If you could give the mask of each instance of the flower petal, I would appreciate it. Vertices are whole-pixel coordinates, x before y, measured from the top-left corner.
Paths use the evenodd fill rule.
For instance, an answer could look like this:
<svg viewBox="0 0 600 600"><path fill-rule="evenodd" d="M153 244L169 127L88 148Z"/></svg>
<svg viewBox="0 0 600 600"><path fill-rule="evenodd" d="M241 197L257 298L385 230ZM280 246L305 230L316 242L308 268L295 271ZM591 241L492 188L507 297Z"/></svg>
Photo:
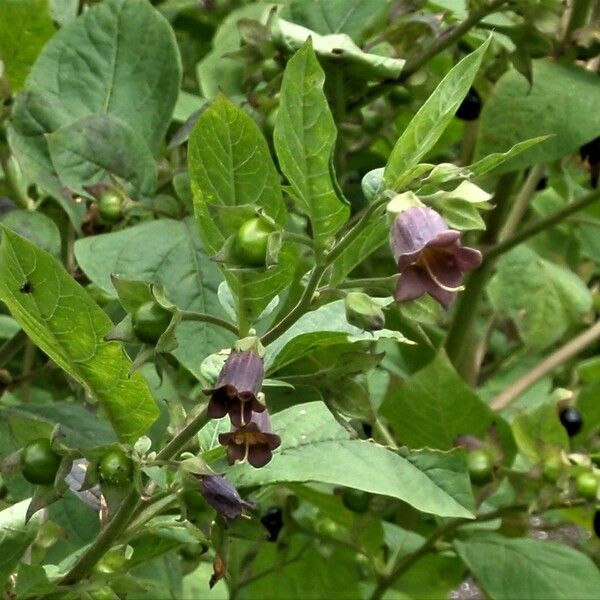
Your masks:
<svg viewBox="0 0 600 600"><path fill-rule="evenodd" d="M425 280L421 269L417 267L409 267L403 272L398 280L394 296L397 302L406 302L420 297L428 291L427 280L427 277L425 273Z"/></svg>
<svg viewBox="0 0 600 600"><path fill-rule="evenodd" d="M476 249L468 247L458 246L455 251L455 259L458 266L462 271L470 271L480 266L482 261L482 255L480 251Z"/></svg>
<svg viewBox="0 0 600 600"><path fill-rule="evenodd" d="M272 455L269 445L265 444L257 444L249 447L248 457L248 461L252 466L256 468L260 468L264 466L270 462Z"/></svg>

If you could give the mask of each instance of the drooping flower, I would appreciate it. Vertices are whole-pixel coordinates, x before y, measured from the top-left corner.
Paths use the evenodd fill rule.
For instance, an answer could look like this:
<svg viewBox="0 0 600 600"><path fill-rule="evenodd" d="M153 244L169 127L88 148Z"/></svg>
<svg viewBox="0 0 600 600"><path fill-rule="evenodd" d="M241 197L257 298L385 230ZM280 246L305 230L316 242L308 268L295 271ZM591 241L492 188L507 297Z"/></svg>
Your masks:
<svg viewBox="0 0 600 600"><path fill-rule="evenodd" d="M218 475L205 475L200 477L200 490L207 503L211 506L224 517L226 521L235 519L241 515L244 508L255 508L255 503L243 500L234 486L222 476Z"/></svg>
<svg viewBox="0 0 600 600"><path fill-rule="evenodd" d="M272 432L270 419L268 411L259 412L252 412L250 421L242 427L234 428L231 432L219 435L219 442L228 447L228 464L233 464L237 461L243 461L247 459L250 464L256 468L264 467L271 459L273 451L281 445L281 438Z"/></svg>
<svg viewBox="0 0 600 600"><path fill-rule="evenodd" d="M418 298L427 293L446 308L450 305L457 291L461 290L464 273L473 270L481 264L482 256L478 250L460 245L461 232L450 228L438 212L425 206L414 206L403 211L395 218L390 234L390 244L400 275L395 293L396 302L404 302Z"/></svg>
<svg viewBox="0 0 600 600"><path fill-rule="evenodd" d="M239 351L233 348L222 369L215 387L203 390L204 394L210 396L207 412L208 418L220 418L229 414L232 424L238 427L250 422L252 412L261 412L265 410L265 406L258 401L257 396L261 388L264 376L264 369L263 360L259 354L252 349Z"/></svg>

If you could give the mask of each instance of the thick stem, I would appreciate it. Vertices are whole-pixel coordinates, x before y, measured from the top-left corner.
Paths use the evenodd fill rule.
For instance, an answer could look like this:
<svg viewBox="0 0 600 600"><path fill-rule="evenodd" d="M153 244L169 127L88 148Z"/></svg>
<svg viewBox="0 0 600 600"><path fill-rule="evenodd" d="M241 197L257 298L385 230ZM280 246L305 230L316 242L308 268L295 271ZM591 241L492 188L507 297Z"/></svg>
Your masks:
<svg viewBox="0 0 600 600"><path fill-rule="evenodd" d="M114 516L92 544L63 578L60 582L62 586L73 584L86 576L125 530L132 519L144 505L137 490L133 488L123 500ZM179 454L207 421L206 408L199 413L157 454L156 460L170 460Z"/></svg>
<svg viewBox="0 0 600 600"><path fill-rule="evenodd" d="M18 181L18 177L8 155L4 149L0 148L0 165L4 174L5 180L12 194L13 198L21 208L28 210L32 210L35 205L34 201L22 191Z"/></svg>
<svg viewBox="0 0 600 600"><path fill-rule="evenodd" d="M484 263L466 279L465 290L457 298L455 310L445 343L445 347L450 359L459 372L468 381L473 379L473 353L475 349L472 344L467 344L465 340L470 340L473 336L473 328L480 300L487 281L492 272L492 261L484 261ZM512 173L499 178L494 196L495 209L491 212L487 225L487 229L482 238L483 243L492 243L496 240L500 230L509 212L510 206L509 200L516 180L516 175Z"/></svg>
<svg viewBox="0 0 600 600"><path fill-rule="evenodd" d="M588 18L590 14L593 0L572 0L569 18L565 30L562 42L563 48L569 45L573 32L582 27L588 22Z"/></svg>
<svg viewBox="0 0 600 600"><path fill-rule="evenodd" d="M128 494L122 501L117 511L107 525L100 533L84 554L80 556L76 563L60 581L60 585L70 585L75 583L87 575L102 557L112 546L115 541L125 529L127 525L137 508L139 500L139 495L136 489L132 488Z"/></svg>
<svg viewBox="0 0 600 600"><path fill-rule="evenodd" d="M559 366L574 357L596 341L600 339L600 319L590 328L574 338L539 363L532 369L514 382L500 394L493 399L490 405L493 410L499 411L505 408L539 380L553 371Z"/></svg>

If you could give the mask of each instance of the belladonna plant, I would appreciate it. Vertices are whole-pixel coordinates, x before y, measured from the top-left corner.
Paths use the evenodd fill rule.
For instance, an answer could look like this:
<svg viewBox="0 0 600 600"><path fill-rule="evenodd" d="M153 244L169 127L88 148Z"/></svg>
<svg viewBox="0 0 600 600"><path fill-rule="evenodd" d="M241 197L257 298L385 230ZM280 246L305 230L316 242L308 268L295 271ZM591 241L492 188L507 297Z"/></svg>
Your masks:
<svg viewBox="0 0 600 600"><path fill-rule="evenodd" d="M461 232L450 228L438 212L425 206L415 206L407 209L397 215L393 223L390 234L390 244L400 275L395 292L395 301L404 302L418 298L427 293L446 308L450 305L457 291L461 290L464 273L473 270L481 264L482 256L478 250L460 245Z"/></svg>
<svg viewBox="0 0 600 600"><path fill-rule="evenodd" d="M205 475L200 478L200 490L207 503L223 516L226 521L234 519L240 516L245 508L254 508L254 503L243 500L234 486L222 476L218 475Z"/></svg>

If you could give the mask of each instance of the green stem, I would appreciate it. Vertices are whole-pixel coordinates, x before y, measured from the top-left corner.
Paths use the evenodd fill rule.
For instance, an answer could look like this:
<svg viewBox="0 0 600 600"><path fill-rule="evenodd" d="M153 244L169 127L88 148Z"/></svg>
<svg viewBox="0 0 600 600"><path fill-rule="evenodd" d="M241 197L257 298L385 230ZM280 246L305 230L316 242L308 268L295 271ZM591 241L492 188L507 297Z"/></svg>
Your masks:
<svg viewBox="0 0 600 600"><path fill-rule="evenodd" d="M72 585L87 575L125 530L132 519L145 504L141 499L137 490L133 488L123 500L114 516L87 550L76 562L60 582L63 585ZM206 407L204 408L157 454L156 460L170 460L179 454L207 421Z"/></svg>
<svg viewBox="0 0 600 600"><path fill-rule="evenodd" d="M380 418L376 417L373 426L374 431L383 441L386 445L394 449L398 449L398 445L396 441L388 430L379 419Z"/></svg>
<svg viewBox="0 0 600 600"><path fill-rule="evenodd" d="M283 241L289 241L301 244L310 248L314 250L314 243L312 239L307 236L300 234L284 231L282 237Z"/></svg>
<svg viewBox="0 0 600 600"><path fill-rule="evenodd" d="M592 0L572 0L572 4L568 22L565 30L562 42L563 50L571 41L571 37L573 32L582 27L588 22L588 18L590 14L592 5Z"/></svg>
<svg viewBox="0 0 600 600"><path fill-rule="evenodd" d="M478 23L491 14L495 12L507 2L507 0L497 0L489 5L473 12L460 24L450 27L443 33L427 48L406 62L398 79L388 79L370 88L362 98L354 102L348 107L349 112L369 104L392 88L407 80L411 76L421 69L429 60L459 40L471 29L478 25Z"/></svg>
<svg viewBox="0 0 600 600"><path fill-rule="evenodd" d="M415 552L405 555L382 576L368 600L380 600L384 595L387 589L393 585L405 572L423 557L433 550L439 540L463 525L471 524L475 521L463 519L455 519L447 522L432 533ZM480 523L497 519L512 513L525 511L530 508L529 504L519 504L502 508L484 514L477 517L476 522ZM573 502L562 502L551 505L546 510L582 505L581 500Z"/></svg>
<svg viewBox="0 0 600 600"><path fill-rule="evenodd" d="M487 281L492 272L492 262L484 260L484 263L467 277L464 292L458 295L455 310L445 342L445 347L450 359L458 371L467 380L473 380L473 364L472 355L477 345L465 343L474 336L473 328L480 300ZM509 212L510 206L510 198L516 179L516 175L512 173L500 177L497 183L493 201L496 207L490 214L485 232L482 241L494 242Z"/></svg>
<svg viewBox="0 0 600 600"><path fill-rule="evenodd" d="M4 149L0 149L0 165L4 174L5 180L12 193L13 198L22 209L29 210L33 210L35 206L34 201L22 191L18 181L18 177L8 155Z"/></svg>
<svg viewBox="0 0 600 600"><path fill-rule="evenodd" d="M553 214L538 220L525 227L514 235L490 247L485 253L484 260L488 262L537 234L561 222L571 215L587 207L600 198L600 189L596 189L577 200L572 202Z"/></svg>
<svg viewBox="0 0 600 600"><path fill-rule="evenodd" d="M179 313L183 321L197 321L210 323L230 331L236 335L238 335L238 329L233 323L210 314L191 311L180 310Z"/></svg>
<svg viewBox="0 0 600 600"><path fill-rule="evenodd" d="M386 198L381 198L374 202L366 209L361 218L335 246L325 256L321 264L315 265L307 283L306 287L298 303L276 324L262 336L261 341L264 345L269 344L290 328L309 308L322 277L328 268L349 246L371 222L371 217L390 200Z"/></svg>
<svg viewBox="0 0 600 600"><path fill-rule="evenodd" d="M535 192L540 179L543 175L544 169L543 165L535 165L530 171L522 187L513 204L509 214L497 238L501 241L514 234L518 227L529 206L531 200Z"/></svg>
<svg viewBox="0 0 600 600"><path fill-rule="evenodd" d="M476 143L479 127L479 120L473 120L471 121L466 121L464 125L463 134L460 151L459 164L462 165L468 165L472 163L475 145Z"/></svg>
<svg viewBox="0 0 600 600"><path fill-rule="evenodd" d="M74 565L60 581L60 585L72 585L87 575L102 557L112 546L116 540L124 530L137 508L139 500L139 495L136 489L132 488L128 494L122 501L117 511L109 522L90 546L85 553L81 555Z"/></svg>
<svg viewBox="0 0 600 600"><path fill-rule="evenodd" d="M4 367L23 347L28 339L27 336L23 330L19 330L15 335L4 343L0 348L0 367Z"/></svg>

